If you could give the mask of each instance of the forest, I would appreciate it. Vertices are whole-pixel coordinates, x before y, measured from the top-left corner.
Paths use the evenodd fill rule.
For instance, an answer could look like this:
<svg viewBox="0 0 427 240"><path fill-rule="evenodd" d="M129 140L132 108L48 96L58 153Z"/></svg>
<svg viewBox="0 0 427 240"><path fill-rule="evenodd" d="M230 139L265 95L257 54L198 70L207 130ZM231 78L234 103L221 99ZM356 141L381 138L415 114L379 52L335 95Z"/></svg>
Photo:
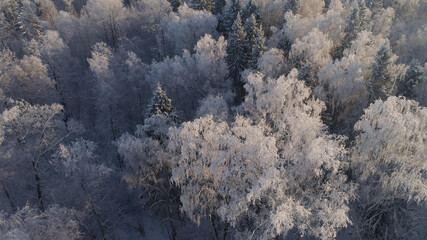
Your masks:
<svg viewBox="0 0 427 240"><path fill-rule="evenodd" d="M427 239L427 0L0 0L0 240L240 240L314 240Z"/></svg>

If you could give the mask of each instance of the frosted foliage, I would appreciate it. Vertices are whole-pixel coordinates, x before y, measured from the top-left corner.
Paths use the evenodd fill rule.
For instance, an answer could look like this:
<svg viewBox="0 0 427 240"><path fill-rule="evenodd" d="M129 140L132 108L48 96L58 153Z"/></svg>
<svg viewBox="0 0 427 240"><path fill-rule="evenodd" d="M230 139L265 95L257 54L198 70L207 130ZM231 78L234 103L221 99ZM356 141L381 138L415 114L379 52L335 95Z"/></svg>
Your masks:
<svg viewBox="0 0 427 240"><path fill-rule="evenodd" d="M158 141L148 138L141 138L128 134L124 134L117 142L118 150L119 154L123 157L127 166L133 169L145 170L148 166L155 165L157 161L161 161L161 157L160 159L159 156L160 145Z"/></svg>
<svg viewBox="0 0 427 240"><path fill-rule="evenodd" d="M197 112L196 116L199 117L204 117L208 115L210 115L214 116L215 120L227 120L228 118L228 105L222 96L215 96L209 95L209 96L202 100Z"/></svg>
<svg viewBox="0 0 427 240"><path fill-rule="evenodd" d="M123 4L121 0L88 0L86 7L88 13L90 17L105 24L107 22L113 21L116 18L123 16L124 10Z"/></svg>
<svg viewBox="0 0 427 240"><path fill-rule="evenodd" d="M112 53L110 48L103 42L99 42L101 43L96 43L93 47L92 56L93 57L88 59L88 62L90 66L91 71L95 73L97 77L101 80L108 80L111 78L112 72L111 73L109 69L111 58L112 60Z"/></svg>
<svg viewBox="0 0 427 240"><path fill-rule="evenodd" d="M89 167L91 162L95 157L94 153L96 148L96 144L94 142L83 140L77 141L67 146L60 144L59 153L60 158L62 159L61 163L63 164L66 176L73 175L80 171L84 171Z"/></svg>
<svg viewBox="0 0 427 240"><path fill-rule="evenodd" d="M34 39L29 42L27 46L26 51L33 55L40 57L40 56L45 57L47 61L51 60L52 56L54 56L59 53L60 53L65 49L67 48L63 41L59 36L58 32L54 31L48 30L45 34L41 36L39 41L35 40Z"/></svg>
<svg viewBox="0 0 427 240"><path fill-rule="evenodd" d="M367 88L367 82L364 77L362 66L358 56L352 54L334 62L329 61L318 74L319 84L314 90L314 94L321 99L327 100L334 116L338 122L342 122L347 125L353 127L354 121L361 115L363 110L368 104L369 92Z"/></svg>
<svg viewBox="0 0 427 240"><path fill-rule="evenodd" d="M370 28L372 33L376 35L380 34L385 37L389 35L393 23L393 19L395 15L395 12L393 8L388 8L386 9L381 11L373 16L373 17L368 28Z"/></svg>
<svg viewBox="0 0 427 240"><path fill-rule="evenodd" d="M244 108L260 119L271 119L273 130L272 134L276 139L279 155L286 162L291 163L287 168L289 176L288 187L297 193L297 189L306 189L299 184L310 184L318 177L324 175L325 167L333 172L327 183L338 187L327 194L334 195L335 200L336 207L322 209L328 212L333 212L340 208L335 218L328 219L330 227L318 225L320 232L310 233L323 238L330 238L336 233L328 227L339 228L345 226L349 221L346 215L349 207L345 204L349 198L348 186L342 185L345 180L345 176L339 169L342 163L340 162L344 149L340 139L325 135L320 117L320 113L323 108L323 103L310 98L310 90L302 82L297 80L297 73L294 69L286 78L282 76L278 79L270 79L264 80L261 74L249 75L246 87L248 96L243 104ZM301 233L308 230L303 228L307 223L305 218L299 225ZM312 212L311 215L326 216L330 213L324 212ZM321 193L307 189L305 194L319 194ZM296 201L301 196L293 195Z"/></svg>
<svg viewBox="0 0 427 240"><path fill-rule="evenodd" d="M358 133L355 145L353 149L352 160L357 167L361 180L370 187L375 194L373 198L391 199L395 197L419 203L425 203L427 199L427 182L425 176L427 169L425 158L427 155L427 147L426 143L427 135L427 109L419 106L417 102L395 97L390 97L385 101L378 100L367 109L361 119L355 124L355 129Z"/></svg>
<svg viewBox="0 0 427 240"><path fill-rule="evenodd" d="M315 28L306 36L297 39L293 45L290 54L290 58L299 59L304 59L313 65L319 67L324 65L330 58L329 54L332 48L333 44L328 38L326 34L324 34Z"/></svg>
<svg viewBox="0 0 427 240"><path fill-rule="evenodd" d="M257 121L264 119L270 119L274 127L278 129L277 135L282 134L287 128L286 124L283 120L287 117L293 118L302 114L313 117L305 120L307 124L305 127L309 133L309 126L314 128L313 134L317 134L322 126L319 116L324 107L323 103L310 97L311 91L305 86L303 82L297 79L298 72L294 68L287 77L282 76L277 79L269 78L265 79L263 74L259 73L249 74L245 88L247 92L247 96L243 105L244 110L251 114Z"/></svg>
<svg viewBox="0 0 427 240"><path fill-rule="evenodd" d="M197 222L209 212L216 212L224 220L236 227L241 238L252 237L263 239L274 237L297 227L301 235L307 234L326 239L332 239L340 228L344 227L350 222L347 216L348 208L347 203L351 195L351 191L341 170L344 166L341 160L345 151L340 137L329 136L324 132L319 113L323 107L322 103L310 98L310 89L305 86L303 82L297 80L297 71L293 70L287 77L282 76L278 79L265 78L259 73L249 74L246 89L248 93L242 107L255 121L239 116L230 124L215 121L211 115L186 123L179 129L173 130L169 146L172 151L179 154L173 161L175 166L172 173L172 179L182 188L181 198L183 209L191 219ZM250 220L248 227L240 229L238 224Z"/></svg>
<svg viewBox="0 0 427 240"><path fill-rule="evenodd" d="M178 184L181 189L181 196L182 208L189 218L200 225L200 220L208 214L208 212L214 211L221 205L221 199L218 191L220 183L218 179L220 172L217 153L213 150L221 148L220 143L220 139L224 136L229 135L228 124L224 122L216 123L211 115L206 117L197 119L192 122L184 123L180 129L172 129L170 135L170 140L169 148L171 151L180 154L172 159L174 167L172 171L172 175L171 180Z"/></svg>
<svg viewBox="0 0 427 240"><path fill-rule="evenodd" d="M314 29L316 28L325 34L334 42L339 42L343 36L342 30L344 29L346 22L347 14L348 14L342 4L339 0L332 0L329 7L327 12L321 14L313 15L309 17L303 17L299 14L295 15L290 11L285 14L285 18L286 24L284 30L289 38L294 41L298 38L305 36Z"/></svg>
<svg viewBox="0 0 427 240"><path fill-rule="evenodd" d="M154 27L152 28L157 28L158 26L161 22L163 18L164 18L172 11L171 6L168 0L159 0L155 1L149 0L138 0L135 5L138 9L142 10L143 18L144 16L144 21L148 22L147 26Z"/></svg>
<svg viewBox="0 0 427 240"><path fill-rule="evenodd" d="M225 61L226 53L225 49L227 43L222 36L216 41L210 35L206 35L195 45L195 54L191 55L187 50L180 56L176 56L173 58L167 58L160 62L154 62L146 77L147 81L153 83L160 82L172 99L184 96L180 102L174 102L176 109L185 110L193 107L195 110L197 106L197 100L209 94L216 95L219 93L225 98L230 95L230 84L226 77L228 74L228 67Z"/></svg>
<svg viewBox="0 0 427 240"><path fill-rule="evenodd" d="M25 140L27 142L34 141L33 137L38 137L43 134L45 139L39 144L49 144L48 138L55 138L55 134L56 128L62 125L62 121L59 117L63 108L60 104L44 105L31 105L23 101L19 102L13 102L15 106L4 111L1 116L0 125L3 129L5 135L2 137L10 137L15 136L17 141L21 141Z"/></svg>
<svg viewBox="0 0 427 240"><path fill-rule="evenodd" d="M381 47L381 46L385 44L387 40L384 37L376 36L370 32L362 31L357 36L350 48L344 51L344 56L348 56L351 54L355 54L357 60L361 66L364 78L368 79L371 74L371 67L375 59L376 54ZM395 61L397 57L396 55L391 56L391 61Z"/></svg>
<svg viewBox="0 0 427 240"><path fill-rule="evenodd" d="M7 88L8 92L13 93L15 97L19 99L23 99L29 101L33 103L50 103L55 96L54 91L54 84L52 80L48 77L47 72L47 65L43 64L40 58L33 56L24 56L7 74L8 80L10 85Z"/></svg>
<svg viewBox="0 0 427 240"><path fill-rule="evenodd" d="M153 96L150 103L147 108L146 114L147 118L153 116L151 115L161 114L168 115L172 113L173 111L172 103L171 99L169 99L166 93L162 88L160 83L158 83L156 89L153 94Z"/></svg>
<svg viewBox="0 0 427 240"><path fill-rule="evenodd" d="M57 205L52 205L43 213L39 214L38 211L32 208L27 205L13 214L9 215L5 215L4 213L0 213L0 238L6 240L73 240L81 239L82 235L79 229L79 223L82 213L72 209L62 208Z"/></svg>
<svg viewBox="0 0 427 240"><path fill-rule="evenodd" d="M211 81L206 81L204 88L206 89L215 88L223 88L226 86L224 80L228 72L228 68L227 64L225 60L227 54L226 50L227 42L223 36L219 37L218 40L213 39L211 35L207 34L199 40L194 48L195 53L194 56L196 64L197 70L209 79Z"/></svg>
<svg viewBox="0 0 427 240"><path fill-rule="evenodd" d="M140 136L147 135L151 137L160 141L161 143L166 144L168 140L168 131L170 127L175 125L176 120L176 116L173 114L169 115L161 114L156 114L144 120L144 125L140 126L141 125L138 125L136 133Z"/></svg>
<svg viewBox="0 0 427 240"><path fill-rule="evenodd" d="M38 5L38 11L40 15L40 20L45 21L47 21L53 25L54 25L55 19L58 12L52 0L35 0L35 1Z"/></svg>
<svg viewBox="0 0 427 240"><path fill-rule="evenodd" d="M191 50L196 43L200 38L206 34L214 34L217 24L217 20L215 16L208 12L204 11L199 11L189 8L184 2L184 5L180 6L177 13L173 12L170 15L168 20L164 23L165 31L165 35L167 39L175 44L175 52L178 54L182 53L183 49Z"/></svg>
<svg viewBox="0 0 427 240"><path fill-rule="evenodd" d="M284 73L286 69L286 67L284 53L282 50L275 48L271 48L263 54L261 56L258 60L258 70L267 76L275 77L278 77Z"/></svg>
<svg viewBox="0 0 427 240"><path fill-rule="evenodd" d="M322 0L299 0L298 3L299 8L298 10L298 14L304 17L312 17L317 15L321 13L325 5L325 2Z"/></svg>

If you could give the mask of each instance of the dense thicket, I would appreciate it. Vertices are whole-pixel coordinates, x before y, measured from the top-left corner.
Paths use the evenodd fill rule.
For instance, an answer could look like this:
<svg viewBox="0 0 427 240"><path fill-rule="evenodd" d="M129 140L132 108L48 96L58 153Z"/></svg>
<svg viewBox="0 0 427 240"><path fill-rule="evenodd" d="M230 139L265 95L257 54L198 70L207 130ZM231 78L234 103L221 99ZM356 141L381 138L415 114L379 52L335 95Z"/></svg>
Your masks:
<svg viewBox="0 0 427 240"><path fill-rule="evenodd" d="M423 0L0 0L0 240L134 239L300 239L306 236L321 239L422 239L426 235L427 173L427 2Z"/></svg>

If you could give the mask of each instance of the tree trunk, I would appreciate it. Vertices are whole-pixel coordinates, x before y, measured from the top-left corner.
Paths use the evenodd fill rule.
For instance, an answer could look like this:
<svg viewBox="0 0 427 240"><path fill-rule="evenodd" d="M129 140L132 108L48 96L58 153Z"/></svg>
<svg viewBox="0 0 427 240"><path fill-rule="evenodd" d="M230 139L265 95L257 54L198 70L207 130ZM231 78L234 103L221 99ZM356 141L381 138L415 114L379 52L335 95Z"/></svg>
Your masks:
<svg viewBox="0 0 427 240"><path fill-rule="evenodd" d="M11 199L10 195L4 183L5 182L1 182L3 190L6 196L13 211L15 210L15 206L12 200Z"/></svg>
<svg viewBox="0 0 427 240"><path fill-rule="evenodd" d="M215 216L211 214L209 214L209 219L211 224L214 231L215 237L215 239L219 239L219 237L217 229L215 223Z"/></svg>
<svg viewBox="0 0 427 240"><path fill-rule="evenodd" d="M111 114L112 116L112 107L110 102L109 104L109 115L110 127L112 132L113 140L116 141L117 141L117 137L116 134L113 120ZM115 148L119 166L120 169L123 168L123 162L117 150L117 148Z"/></svg>
<svg viewBox="0 0 427 240"><path fill-rule="evenodd" d="M90 198L87 192L85 186L84 188L84 183L81 181L80 180L80 185L84 192L88 200L87 200L89 204L91 211L95 218L100 229L103 238L104 240L108 239L106 237L105 230L99 215L96 211Z"/></svg>
<svg viewBox="0 0 427 240"><path fill-rule="evenodd" d="M32 164L33 167L35 180L36 182L37 196L39 204L39 210L43 213L45 210L44 206L43 201L42 193L40 180L38 168L36 161L36 159L33 159Z"/></svg>

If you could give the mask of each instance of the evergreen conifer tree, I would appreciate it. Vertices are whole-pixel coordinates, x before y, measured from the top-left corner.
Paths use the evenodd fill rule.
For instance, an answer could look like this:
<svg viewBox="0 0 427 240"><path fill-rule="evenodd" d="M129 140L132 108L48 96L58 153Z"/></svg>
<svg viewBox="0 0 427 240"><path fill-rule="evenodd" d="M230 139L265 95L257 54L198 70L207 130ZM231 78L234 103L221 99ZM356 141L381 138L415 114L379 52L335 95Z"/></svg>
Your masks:
<svg viewBox="0 0 427 240"><path fill-rule="evenodd" d="M248 64L252 67L256 67L257 63L257 59L259 58L261 54L265 52L266 49L265 44L265 38L264 33L261 26L258 24L254 13L253 15L252 13L251 17L246 20L245 26L245 30L247 34L246 36L246 40L248 45L249 50L248 59Z"/></svg>
<svg viewBox="0 0 427 240"><path fill-rule="evenodd" d="M243 87L244 83L242 82L240 74L248 65L248 59L249 49L246 38L246 33L242 25L242 21L239 12L232 27L232 31L230 33L228 41L227 50L228 55L227 57L227 61L229 68L229 74L233 81L233 85L235 89L236 94L236 98L235 102L238 104L242 102L245 92Z"/></svg>
<svg viewBox="0 0 427 240"><path fill-rule="evenodd" d="M371 100L375 100L380 98L384 100L391 95L395 84L395 77L392 71L391 51L388 44L384 44L376 54L375 61L372 66L372 74L371 78L369 82L369 88L371 95Z"/></svg>
<svg viewBox="0 0 427 240"><path fill-rule="evenodd" d="M252 0L249 0L246 5L242 12L241 17L242 17L242 21L245 22L249 19L250 19L251 15L254 15L257 21L261 20L260 19L260 15L259 10L256 4L254 4Z"/></svg>
<svg viewBox="0 0 427 240"><path fill-rule="evenodd" d="M224 6L225 8L226 2L225 0L216 0L214 1L215 5L213 11L212 11L214 15L222 14L223 10Z"/></svg>
<svg viewBox="0 0 427 240"><path fill-rule="evenodd" d="M151 102L148 106L148 108L146 112L146 117L148 118L154 115L158 114L169 115L173 112L172 101L167 97L166 93L162 88L160 82L159 84L158 82L156 90L155 88L153 99L152 97Z"/></svg>
<svg viewBox="0 0 427 240"><path fill-rule="evenodd" d="M398 89L399 95L401 95L410 98L414 98L417 96L416 93L416 89L419 84L424 80L423 77L424 71L422 67L417 60L413 60L411 63L410 67L407 71L404 78L399 81L398 85Z"/></svg>
<svg viewBox="0 0 427 240"><path fill-rule="evenodd" d="M232 31L232 27L237 17L241 10L241 7L240 0L231 0L231 2L229 6L223 16L222 19L221 23L222 25L220 28L221 31L224 31L224 34L227 38L229 35L230 31Z"/></svg>
<svg viewBox="0 0 427 240"><path fill-rule="evenodd" d="M255 40L255 36L258 29L258 23L253 13L246 21L244 25L244 29L246 33L246 37L248 44L252 47L254 44ZM243 19L242 20L243 22Z"/></svg>

